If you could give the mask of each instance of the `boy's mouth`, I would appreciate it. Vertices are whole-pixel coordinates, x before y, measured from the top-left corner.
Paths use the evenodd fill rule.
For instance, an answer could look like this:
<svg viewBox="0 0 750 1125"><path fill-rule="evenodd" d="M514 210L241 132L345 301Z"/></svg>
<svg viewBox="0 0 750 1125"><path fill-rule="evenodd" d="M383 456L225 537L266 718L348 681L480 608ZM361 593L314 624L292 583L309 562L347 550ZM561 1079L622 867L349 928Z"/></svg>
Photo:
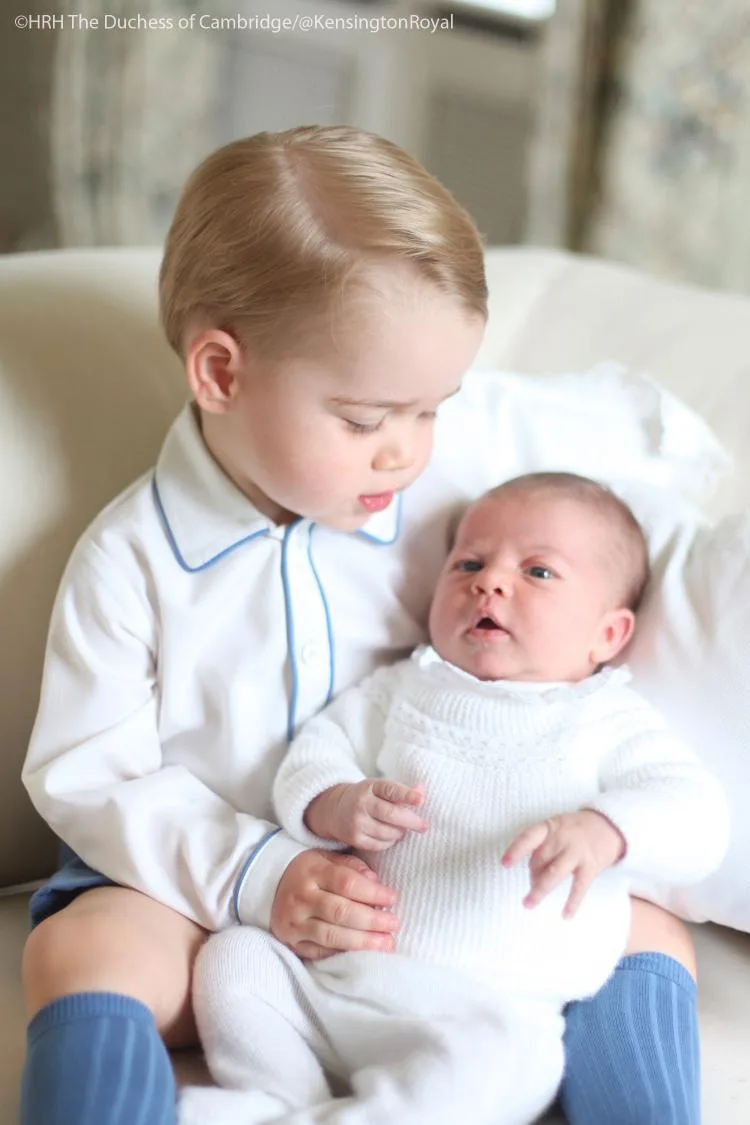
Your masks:
<svg viewBox="0 0 750 1125"><path fill-rule="evenodd" d="M361 505L365 510L371 513L378 512L386 509L392 501L394 495L393 491L376 494L366 495L362 495L358 498Z"/></svg>

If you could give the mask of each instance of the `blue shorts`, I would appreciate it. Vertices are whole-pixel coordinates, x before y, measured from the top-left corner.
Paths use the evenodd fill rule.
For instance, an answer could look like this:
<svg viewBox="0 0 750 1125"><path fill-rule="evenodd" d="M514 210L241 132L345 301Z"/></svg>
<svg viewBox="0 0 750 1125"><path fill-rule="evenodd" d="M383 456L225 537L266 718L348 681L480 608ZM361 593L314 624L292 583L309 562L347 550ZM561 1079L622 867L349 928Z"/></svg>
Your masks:
<svg viewBox="0 0 750 1125"><path fill-rule="evenodd" d="M32 929L47 918L63 909L82 893L96 887L117 885L110 879L91 868L82 860L65 844L61 842L59 853L59 867L55 874L32 895L29 905L30 920Z"/></svg>

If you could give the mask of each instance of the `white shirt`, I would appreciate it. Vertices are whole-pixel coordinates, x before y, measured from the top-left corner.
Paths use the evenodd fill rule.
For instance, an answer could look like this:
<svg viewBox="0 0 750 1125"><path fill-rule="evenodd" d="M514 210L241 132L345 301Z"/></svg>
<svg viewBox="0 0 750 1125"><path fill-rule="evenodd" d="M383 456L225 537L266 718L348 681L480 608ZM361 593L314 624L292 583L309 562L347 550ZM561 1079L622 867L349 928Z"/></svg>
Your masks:
<svg viewBox="0 0 750 1125"><path fill-rule="evenodd" d="M343 694L302 728L280 768L273 791L279 819L292 836L311 847L336 846L311 834L303 818L309 803L331 786L376 777L424 787L427 833L409 833L390 850L361 853L383 882L399 891L398 953L416 960L457 970L494 989L565 1002L595 993L604 983L624 951L630 920L629 881L634 875L680 885L701 880L719 865L728 845L728 811L722 788L686 746L668 731L660 715L628 686L628 670L607 668L579 683L553 684L480 680L441 660L432 648L422 648L410 659L383 669ZM529 888L529 861L504 869L501 856L524 828L584 807L600 811L618 827L628 845L622 861L596 878L574 918L562 916L572 880L566 879L533 910L522 905Z"/></svg>
<svg viewBox="0 0 750 1125"><path fill-rule="evenodd" d="M495 483L531 469L568 468L607 478L616 469L642 479L656 466L662 485L670 467L662 436L637 429L630 466L620 445L607 465L608 434L624 422L623 397L638 402L643 389L633 377L601 399L602 429L594 460L578 434L556 443L534 431L534 403L544 396L545 379L467 375L462 392L440 408L432 463L414 485L354 535L300 521L275 527L231 482L208 454L191 407L182 412L166 439L155 469L135 483L101 513L80 540L65 571L52 616L39 711L22 777L34 804L56 833L93 867L118 883L138 889L213 930L238 920L267 927L277 884L289 862L304 848L275 826L271 801L272 782L293 730L337 693L385 663L393 663L424 641L430 597L447 550L455 511ZM592 371L591 388L600 388L604 376ZM682 454L671 466L684 474ZM566 435L558 413L552 423Z"/></svg>

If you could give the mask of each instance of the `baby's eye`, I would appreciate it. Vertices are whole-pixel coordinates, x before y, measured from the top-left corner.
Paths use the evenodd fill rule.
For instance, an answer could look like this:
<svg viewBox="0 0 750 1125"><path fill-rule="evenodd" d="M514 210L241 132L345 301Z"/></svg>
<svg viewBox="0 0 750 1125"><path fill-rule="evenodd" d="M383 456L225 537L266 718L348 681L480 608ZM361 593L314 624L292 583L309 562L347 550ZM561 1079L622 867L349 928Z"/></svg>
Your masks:
<svg viewBox="0 0 750 1125"><path fill-rule="evenodd" d="M526 567L524 572L533 578L539 579L548 580L554 577L553 572L548 568L539 564L535 564Z"/></svg>
<svg viewBox="0 0 750 1125"><path fill-rule="evenodd" d="M458 561L455 565L455 569L461 572L468 573L481 571L482 567L482 563L478 560L466 559Z"/></svg>
<svg viewBox="0 0 750 1125"><path fill-rule="evenodd" d="M425 411L420 413L419 419L423 421L434 421L437 416L437 411Z"/></svg>
<svg viewBox="0 0 750 1125"><path fill-rule="evenodd" d="M384 418L375 423L365 423L359 422L349 419L343 419L348 429L352 432L358 434L369 434L377 431L383 426Z"/></svg>

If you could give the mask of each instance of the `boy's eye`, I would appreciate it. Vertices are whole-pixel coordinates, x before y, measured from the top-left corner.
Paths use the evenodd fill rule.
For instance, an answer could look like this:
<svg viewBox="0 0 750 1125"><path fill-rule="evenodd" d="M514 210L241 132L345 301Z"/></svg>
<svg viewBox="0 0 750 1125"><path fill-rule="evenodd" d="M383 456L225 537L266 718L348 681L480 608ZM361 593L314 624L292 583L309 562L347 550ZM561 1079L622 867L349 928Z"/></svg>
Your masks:
<svg viewBox="0 0 750 1125"><path fill-rule="evenodd" d="M548 568L539 564L535 564L525 568L525 573L534 578L548 580L554 577L553 572Z"/></svg>
<svg viewBox="0 0 750 1125"><path fill-rule="evenodd" d="M467 573L478 572L482 570L482 564L479 560L466 559L460 560L456 563L455 569L461 572Z"/></svg>
<svg viewBox="0 0 750 1125"><path fill-rule="evenodd" d="M380 419L377 423L365 423L359 422L349 419L343 419L348 429L352 432L358 434L369 434L378 431L383 425L384 419Z"/></svg>

